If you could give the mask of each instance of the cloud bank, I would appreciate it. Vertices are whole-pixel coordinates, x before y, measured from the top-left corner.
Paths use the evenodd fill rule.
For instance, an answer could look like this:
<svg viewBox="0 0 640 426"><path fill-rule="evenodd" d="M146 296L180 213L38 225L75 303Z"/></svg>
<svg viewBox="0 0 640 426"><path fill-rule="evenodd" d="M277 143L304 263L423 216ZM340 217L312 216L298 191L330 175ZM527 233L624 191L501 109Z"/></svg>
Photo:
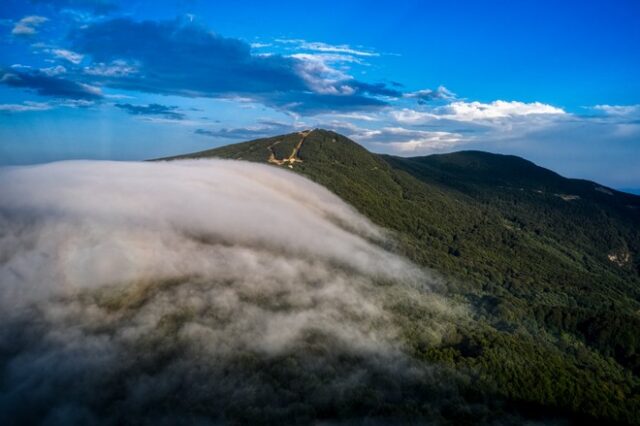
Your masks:
<svg viewBox="0 0 640 426"><path fill-rule="evenodd" d="M160 163L68 162L0 170L0 355L0 423L93 424L198 422L202 424L235 422L364 418L388 418L410 412L436 419L447 402L468 410L450 381L439 378L442 372L414 366L402 353L388 303L403 296L426 303L435 321L423 321L436 342L450 311L446 304L428 289L435 283L430 275L382 248L386 235L327 190L289 172L262 165L219 160Z"/></svg>
<svg viewBox="0 0 640 426"><path fill-rule="evenodd" d="M396 91L388 88L383 84L366 84L329 65L345 49L343 45L331 50L329 45L313 44L314 50L322 52L333 52L329 56L309 55L255 54L248 43L238 39L223 37L190 20L135 22L125 17L92 23L73 30L69 38L70 49L64 49L65 59L79 62L82 57L90 57L91 65L85 67L85 73L76 73L76 80L93 81L108 87L149 93L168 94L191 97L244 97L277 109L295 113L314 114L323 111L373 109L388 105L380 96L401 95Z"/></svg>

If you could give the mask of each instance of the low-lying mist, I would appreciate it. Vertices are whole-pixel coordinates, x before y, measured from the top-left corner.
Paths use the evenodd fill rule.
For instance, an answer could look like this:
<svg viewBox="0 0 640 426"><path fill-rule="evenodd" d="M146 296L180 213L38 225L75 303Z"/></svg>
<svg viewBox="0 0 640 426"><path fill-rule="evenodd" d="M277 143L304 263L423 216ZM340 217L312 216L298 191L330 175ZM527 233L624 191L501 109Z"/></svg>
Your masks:
<svg viewBox="0 0 640 426"><path fill-rule="evenodd" d="M484 408L463 404L454 384L440 370L415 363L404 352L401 335L392 307L408 299L427 313L420 325L423 335L435 345L458 314L432 287L438 285L432 275L383 248L388 242L386 234L324 188L292 173L269 166L225 160L203 160L154 163L130 163L83 161L1 169L0 178L0 424L151 424L306 423L314 421L387 421L412 418L441 419L462 408L471 417Z"/></svg>

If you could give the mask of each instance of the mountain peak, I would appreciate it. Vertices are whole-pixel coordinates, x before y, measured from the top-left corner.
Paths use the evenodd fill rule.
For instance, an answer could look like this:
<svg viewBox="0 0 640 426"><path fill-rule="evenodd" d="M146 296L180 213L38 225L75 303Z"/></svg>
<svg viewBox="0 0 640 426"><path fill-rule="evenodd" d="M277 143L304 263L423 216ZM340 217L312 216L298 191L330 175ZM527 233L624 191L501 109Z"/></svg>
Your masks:
<svg viewBox="0 0 640 426"><path fill-rule="evenodd" d="M204 158L217 157L259 162L264 162L288 168L298 167L309 161L325 163L334 163L357 164L369 161L374 155L352 140L340 134L330 130L318 128L313 128L276 136L258 139L198 152L168 158L164 160L175 159Z"/></svg>

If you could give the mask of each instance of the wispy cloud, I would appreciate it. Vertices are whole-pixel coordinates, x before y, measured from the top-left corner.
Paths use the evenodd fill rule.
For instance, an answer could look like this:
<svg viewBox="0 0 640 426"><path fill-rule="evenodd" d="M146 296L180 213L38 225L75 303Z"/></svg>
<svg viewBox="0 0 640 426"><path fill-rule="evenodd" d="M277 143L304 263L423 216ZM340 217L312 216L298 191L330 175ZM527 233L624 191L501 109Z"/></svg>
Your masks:
<svg viewBox="0 0 640 426"><path fill-rule="evenodd" d="M32 36L38 34L38 27L49 20L49 19L43 16L33 15L24 17L15 23L11 33L16 36Z"/></svg>
<svg viewBox="0 0 640 426"><path fill-rule="evenodd" d="M278 43L290 45L294 48L300 50L305 50L315 52L335 53L352 55L364 57L371 57L380 56L380 54L370 49L359 48L355 48L347 44L340 44L336 45L323 42L312 42L301 39L287 39L279 38L274 41Z"/></svg>
<svg viewBox="0 0 640 426"><path fill-rule="evenodd" d="M605 105L597 105L592 108L596 110L600 111L608 115L615 116L629 116L636 115L640 116L640 104L632 105Z"/></svg>
<svg viewBox="0 0 640 426"><path fill-rule="evenodd" d="M160 116L174 120L181 120L185 118L185 114L178 111L178 107L174 106L169 106L158 104L138 105L134 105L127 103L120 103L113 105L116 107L123 110L132 115L143 115Z"/></svg>
<svg viewBox="0 0 640 426"><path fill-rule="evenodd" d="M250 47L255 49L259 49L272 46L274 44L270 43L266 43L256 42L252 42L254 43L250 43Z"/></svg>
<svg viewBox="0 0 640 426"><path fill-rule="evenodd" d="M20 104L0 104L0 112L8 112L10 113L19 112L42 111L51 109L52 105L48 103L40 102L32 102L26 101Z"/></svg>
<svg viewBox="0 0 640 426"><path fill-rule="evenodd" d="M101 63L95 63L90 66L85 67L83 71L85 74L102 77L124 77L138 72L136 67L122 60L115 60L109 64Z"/></svg>
<svg viewBox="0 0 640 426"><path fill-rule="evenodd" d="M52 49L51 52L55 57L63 59L77 65L81 62L84 56L75 52L69 50L63 49Z"/></svg>
<svg viewBox="0 0 640 426"><path fill-rule="evenodd" d="M440 85L437 89L425 89L417 91L404 94L404 97L409 98L413 98L417 99L419 104L425 104L432 101L437 100L450 100L455 99L456 95L445 87Z"/></svg>
<svg viewBox="0 0 640 426"><path fill-rule="evenodd" d="M340 45L332 45L327 43L319 42L304 42L300 44L300 48L314 51L325 52L338 53L342 53L359 56L365 56L369 57L374 56L379 56L379 53L371 51L364 50L353 48L348 45L344 44Z"/></svg>
<svg viewBox="0 0 640 426"><path fill-rule="evenodd" d="M67 70L64 66L60 65L50 67L42 68L41 67L40 71L48 76L55 76L64 74L68 71Z"/></svg>
<svg viewBox="0 0 640 426"><path fill-rule="evenodd" d="M194 133L203 136L218 138L240 140L245 140L271 136L292 132L296 130L296 126L284 123L274 122L263 122L258 125L245 127L208 129L200 128L195 130Z"/></svg>

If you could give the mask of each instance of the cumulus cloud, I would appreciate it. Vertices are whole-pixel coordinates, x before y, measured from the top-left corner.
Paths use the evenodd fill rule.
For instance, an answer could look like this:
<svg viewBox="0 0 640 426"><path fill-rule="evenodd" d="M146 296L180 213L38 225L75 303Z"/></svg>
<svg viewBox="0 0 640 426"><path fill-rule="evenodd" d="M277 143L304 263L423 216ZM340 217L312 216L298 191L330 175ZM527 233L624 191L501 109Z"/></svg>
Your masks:
<svg viewBox="0 0 640 426"><path fill-rule="evenodd" d="M114 105L116 107L123 110L132 115L155 115L174 120L181 120L185 118L185 114L178 111L178 107L158 104L138 105L134 105L127 103L119 103Z"/></svg>
<svg viewBox="0 0 640 426"><path fill-rule="evenodd" d="M462 134L442 131L431 131L410 129L399 127L385 127L385 128L373 130L360 130L351 135L356 139L372 145L378 150L405 155L415 155L450 149L464 141Z"/></svg>
<svg viewBox="0 0 640 426"><path fill-rule="evenodd" d="M54 48L46 47L43 51L65 61L69 67L65 76L66 84L95 86L188 97L206 97L232 99L245 99L298 116L346 112L367 112L381 109L403 96L403 92L386 83L366 83L349 74L351 64L365 65L364 59L379 54L347 46L297 40L289 54L252 52L252 45L238 39L224 37L213 32L194 19L178 19L171 21L135 21L128 18L91 20L72 29L63 46ZM447 95L446 89L440 88L430 94L422 91L408 95L420 99ZM40 82L40 85L57 86L61 81ZM50 94L57 89L49 90L37 89L42 94ZM35 70L31 73L50 74L44 70Z"/></svg>
<svg viewBox="0 0 640 426"><path fill-rule="evenodd" d="M50 73L37 70L23 69L25 70L12 69L10 70L0 70L0 83L11 87L31 89L44 96L82 100L97 100L102 98L102 93L100 89L94 86L69 80Z"/></svg>
<svg viewBox="0 0 640 426"><path fill-rule="evenodd" d="M5 424L30 423L65 424L73 423L98 424L177 422L199 423L279 421L296 417L304 421L390 416L379 404L412 408L409 412L437 418L447 404L466 409L452 383L437 370L413 365L402 353L389 306L403 299L426 309L420 328L436 341L452 311L430 288L435 284L432 276L382 248L386 235L327 190L290 172L262 165L219 160L160 163L68 162L0 170L0 348L3 379L0 385L0 420Z"/></svg>
<svg viewBox="0 0 640 426"><path fill-rule="evenodd" d="M85 74L100 78L103 84L117 88L194 97L245 97L272 107L301 114L314 114L327 111L377 109L388 104L377 96L402 95L383 84L368 84L355 79L332 65L335 61L344 62L351 56L337 52L286 55L275 54L253 54L250 45L241 40L223 37L190 20L136 22L128 19L114 19L91 23L75 30L71 36L71 50L90 57L93 63L85 67Z"/></svg>
<svg viewBox="0 0 640 426"><path fill-rule="evenodd" d="M528 103L516 101L507 101L497 100L490 103L472 102L454 102L442 108L439 115L445 118L463 121L486 120L514 117L536 115L561 115L566 114L563 109L539 102Z"/></svg>
<svg viewBox="0 0 640 426"><path fill-rule="evenodd" d="M48 21L48 18L42 16L33 15L24 17L17 22L15 24L12 30L12 34L18 36L31 36L37 34L39 26Z"/></svg>
<svg viewBox="0 0 640 426"><path fill-rule="evenodd" d="M297 71L311 89L317 93L343 95L351 95L354 91L348 84L338 84L350 78L346 73L329 65L334 62L340 62L345 60L339 56L333 55L295 54L290 56L300 61L297 64Z"/></svg>
<svg viewBox="0 0 640 426"><path fill-rule="evenodd" d="M126 19L116 19L88 25L76 31L71 38L76 51L89 55L99 63L108 63L118 60L140 63L140 77L129 76L125 78L112 81L112 84L131 89L199 96L224 93L301 89L305 87L303 81L290 69L296 64L291 60L280 57L259 57L250 55L250 46L239 40L219 36L194 23L178 21L155 22L151 21L137 22ZM134 38L137 43L130 43Z"/></svg>
<svg viewBox="0 0 640 426"><path fill-rule="evenodd" d="M436 120L447 120L467 122L482 122L532 116L559 116L567 114L563 109L539 102L525 103L526 102L497 100L490 103L455 101L443 106L425 110L416 110L405 108L391 112L392 116L399 122L407 124L420 124Z"/></svg>

